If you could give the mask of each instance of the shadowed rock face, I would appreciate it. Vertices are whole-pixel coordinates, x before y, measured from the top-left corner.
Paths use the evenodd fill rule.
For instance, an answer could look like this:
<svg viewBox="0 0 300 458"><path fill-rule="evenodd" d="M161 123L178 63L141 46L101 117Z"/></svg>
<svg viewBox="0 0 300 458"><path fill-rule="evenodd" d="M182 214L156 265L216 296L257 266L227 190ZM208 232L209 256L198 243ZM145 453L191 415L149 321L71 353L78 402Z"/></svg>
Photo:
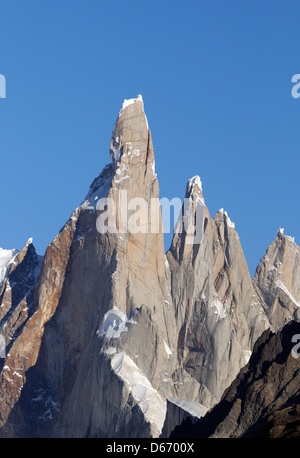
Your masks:
<svg viewBox="0 0 300 458"><path fill-rule="evenodd" d="M248 362L255 340L270 326L260 300L253 287L238 235L225 211L219 211L213 220L205 206L204 238L199 245L186 245L184 235L175 235L170 249L167 255L171 271L172 296L174 302L178 332L178 356L180 363L191 376L202 383L206 387L213 398L209 405L206 391L200 401L209 407L219 400L225 389L232 381L239 371ZM199 188L197 198L203 198Z"/></svg>
<svg viewBox="0 0 300 458"><path fill-rule="evenodd" d="M299 390L300 374L300 354L292 337L300 333L300 325L296 322L290 322L283 327L281 331L274 333L270 330L265 331L255 345L253 353L248 364L240 372L232 384L225 392L219 404L210 411L205 417L193 425L189 419L185 421L173 431L171 437L213 437L217 438L252 437L299 437L299 412L300 394Z"/></svg>
<svg viewBox="0 0 300 458"><path fill-rule="evenodd" d="M278 231L277 236L273 242L268 248L258 267L257 267L253 283L257 292L265 304L265 310L273 329L278 330L290 320L294 320L299 321L300 317L300 249L295 243L293 238L284 235L282 228Z"/></svg>
<svg viewBox="0 0 300 458"><path fill-rule="evenodd" d="M11 409L19 398L25 379L25 375L26 369L30 364L31 353L27 350L31 346L30 337L26 332L36 312L36 305L34 299L41 269L41 258L37 254L30 238L24 247L21 251L15 250L8 264L6 273L0 286L0 323L1 343L5 342L5 349L3 348L1 354L0 366L1 370L0 377L0 423L5 423Z"/></svg>
<svg viewBox="0 0 300 458"><path fill-rule="evenodd" d="M0 435L4 437L156 437L167 434L189 413L198 418L219 401L223 393L249 359L256 340L270 325L266 312L266 300L257 283L253 287L238 235L226 212L220 210L212 220L204 201L200 177L195 176L187 184L186 197L189 201L192 221L198 217L197 205L201 204L203 213L203 236L200 241L185 231L175 232L170 249L165 256L158 183L155 168L153 146L142 98L138 97L124 102L114 126L109 146L111 161L93 182L84 201L74 211L68 221L47 249L41 267L31 244L18 255L19 268L11 268L1 287L1 327L12 315L9 328L15 337L11 341L0 374ZM109 199L114 205L116 226L114 231L99 231L105 209L102 198ZM146 220L136 205L147 206ZM136 232L131 224L137 222L143 230ZM28 313L24 311L24 300L28 305Z"/></svg>

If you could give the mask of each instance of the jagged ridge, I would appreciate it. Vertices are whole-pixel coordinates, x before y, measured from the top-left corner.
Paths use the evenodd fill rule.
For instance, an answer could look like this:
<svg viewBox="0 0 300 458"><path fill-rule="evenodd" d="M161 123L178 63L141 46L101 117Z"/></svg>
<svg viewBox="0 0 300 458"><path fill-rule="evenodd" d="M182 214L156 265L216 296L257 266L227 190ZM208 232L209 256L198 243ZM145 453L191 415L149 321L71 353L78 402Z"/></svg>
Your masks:
<svg viewBox="0 0 300 458"><path fill-rule="evenodd" d="M121 191L126 191L127 202L134 198L142 198L149 206L152 199L159 199L159 187L156 173L152 140L142 98L138 96L123 103L113 130L109 146L111 161L93 182L87 195L46 251L41 272L32 286L32 313L28 315L16 340L12 342L0 375L0 404L1 436L15 437L155 437L168 434L187 412L199 417L216 404L242 367L248 362L256 339L274 322L271 310L275 303L266 303L263 274L270 270L258 267L256 280L252 283L237 232L227 213L221 210L212 219L205 204L200 177L194 176L187 184L186 195L193 222L200 204L203 215L203 237L194 243L187 231L175 232L170 249L165 256L160 208L158 207L158 230L135 233L126 225L130 209L124 213L124 203ZM115 233L99 233L97 226L100 213L98 203L104 196L115 203L117 224ZM278 291L279 280L289 288L276 296L281 304L282 294L297 306L297 281L291 285L282 277L275 278ZM287 256L284 261L288 277L291 259ZM298 269L294 260L293 273ZM147 224L151 227L151 217Z"/></svg>

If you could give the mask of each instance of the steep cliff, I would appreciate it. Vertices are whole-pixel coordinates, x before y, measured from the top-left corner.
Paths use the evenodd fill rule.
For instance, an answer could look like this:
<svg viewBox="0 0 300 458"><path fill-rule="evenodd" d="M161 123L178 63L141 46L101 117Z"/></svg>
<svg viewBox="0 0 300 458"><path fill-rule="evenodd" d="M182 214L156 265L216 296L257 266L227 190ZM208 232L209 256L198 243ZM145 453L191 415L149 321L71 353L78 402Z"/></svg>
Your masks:
<svg viewBox="0 0 300 458"><path fill-rule="evenodd" d="M219 404L212 409L204 418L194 423L188 418L172 432L171 437L206 437L217 438L266 437L271 438L300 437L300 392L299 388L300 376L300 324L292 320L284 326L281 330L274 333L270 329L264 332L255 345L254 351L247 365L240 372L234 381L224 394Z"/></svg>
<svg viewBox="0 0 300 458"><path fill-rule="evenodd" d="M18 321L19 325L10 324L14 337L8 347L0 375L0 436L11 437L155 437L167 435L189 413L198 419L219 401L224 391L248 362L256 340L270 325L266 312L266 301L256 281L253 286L237 232L226 212L221 209L212 219L205 204L200 177L196 176L188 181L182 209L170 248L165 254L158 180L156 175L152 138L145 113L142 96L124 101L114 126L109 145L110 162L93 182L85 198L47 248L41 267L30 243L25 251L35 259L30 265L27 282L13 274L13 261L23 255L11 251L0 254L1 298L3 305L0 325L4 327L9 310L21 309L24 300L30 303L29 313ZM12 299L9 286L15 291Z"/></svg>
<svg viewBox="0 0 300 458"><path fill-rule="evenodd" d="M233 380L239 371L249 360L255 341L269 325L262 303L253 287L248 268L234 224L222 208L212 219L206 206L204 206L203 236L200 243L186 243L186 236L185 232L174 235L171 247L167 254L171 272L172 295L175 308L178 336L178 357L180 365L205 388L198 401L209 407L218 402L225 389ZM200 178L195 183L188 182L186 198L193 196L194 214L200 201L204 205Z"/></svg>
<svg viewBox="0 0 300 458"><path fill-rule="evenodd" d="M292 237L284 235L284 229L279 229L276 238L268 248L265 255L261 260L256 270L253 282L256 290L265 304L265 310L273 329L278 330L290 320L294 320L299 321L300 317L300 249Z"/></svg>

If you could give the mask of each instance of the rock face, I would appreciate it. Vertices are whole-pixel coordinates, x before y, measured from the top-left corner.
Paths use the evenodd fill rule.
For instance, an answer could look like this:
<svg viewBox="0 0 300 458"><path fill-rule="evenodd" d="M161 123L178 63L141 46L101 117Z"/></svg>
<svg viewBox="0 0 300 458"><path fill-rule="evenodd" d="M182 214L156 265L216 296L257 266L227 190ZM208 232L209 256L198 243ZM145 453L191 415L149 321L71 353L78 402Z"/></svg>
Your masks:
<svg viewBox="0 0 300 458"><path fill-rule="evenodd" d="M254 343L261 333L270 326L260 300L253 287L248 268L237 233L226 212L220 210L212 220L205 206L204 213L203 241L197 244L186 244L185 233L175 234L171 247L167 254L171 272L172 295L175 308L178 336L178 357L180 365L205 388L197 400L208 407L218 402L226 387L230 384L241 368L248 362ZM186 197L192 195L196 206L198 198L203 200L199 179L197 185L188 184Z"/></svg>
<svg viewBox="0 0 300 458"><path fill-rule="evenodd" d="M205 417L194 424L188 419L175 429L170 437L209 437L213 438L260 437L300 437L300 397L299 393L300 373L300 333L300 324L294 321L287 323L278 333L273 333L270 329L264 332L255 345L253 353L248 364L240 371L239 375L224 394L219 404L208 413Z"/></svg>
<svg viewBox="0 0 300 458"><path fill-rule="evenodd" d="M166 437L188 414L199 419L220 400L224 391L248 362L257 339L275 320L276 312L270 313L273 303L269 303L264 276L269 269L262 260L253 285L251 280L238 235L226 212L220 210L212 219L205 205L200 177L196 176L188 181L183 207L170 248L165 255L158 181L156 176L152 140L141 96L124 102L114 126L109 146L111 161L91 185L86 197L48 247L41 263L30 242L21 252L9 251L0 253L1 325L12 338L6 349L6 359L2 358L0 378L0 437ZM286 276L279 277L294 298L299 299L297 278L288 283L289 274L297 271L297 261L286 255L284 271ZM272 247L272 263L279 255L279 249Z"/></svg>
<svg viewBox="0 0 300 458"><path fill-rule="evenodd" d="M257 292L265 304L265 310L271 325L274 330L278 330L290 320L300 321L300 249L295 243L293 238L289 236L285 236L283 229L280 229L273 243L269 246L256 271L253 283Z"/></svg>
<svg viewBox="0 0 300 458"><path fill-rule="evenodd" d="M28 348L32 343L23 338L26 334L26 329L35 312L35 303L34 298L40 274L42 259L37 254L30 238L21 251L13 250L0 250L0 262L2 265L2 273L0 287L0 331L1 335L0 384L0 422L4 424L12 408L18 399L25 380L25 373L27 362Z"/></svg>
<svg viewBox="0 0 300 458"><path fill-rule="evenodd" d="M86 198L74 216L75 229L69 251L68 268L57 311L46 327L42 347L32 380L41 379L51 390L53 402L60 410L51 414L55 420L49 422L47 417L41 433L67 437L90 436L94 437L144 435L159 435L164 418L165 400L157 391L158 387L164 392L165 376L161 369L163 365L166 372L173 362L167 356L165 346L173 347L175 323L169 306L164 300L167 294L163 245L163 235L160 229L154 234L149 231L134 233L124 226L133 214L124 211L124 191L129 204L132 198L143 198L149 205L150 199L158 197L158 184L154 169L153 147L144 112L142 99L138 98L128 104L124 104L115 125L110 144L112 162L93 183ZM99 213L94 209L102 197L112 199L116 209L117 233L99 233ZM138 387L134 387L133 378L139 378ZM39 431L35 424L34 431Z"/></svg>
<svg viewBox="0 0 300 458"><path fill-rule="evenodd" d="M171 377L176 360L173 356L176 339L176 327L166 267L159 205L157 214L149 213L146 223L142 213L140 224L146 224L145 230L134 232L133 218L137 218L137 209L131 206L133 198L140 199L150 208L151 199L158 200L158 184L155 172L152 141L141 97L123 103L113 131L110 144L111 162L93 182L85 200L73 213L68 222L47 250L44 259L39 289L36 296L36 312L27 328L27 337L35 345L25 357L27 362L20 399L9 419L2 418L15 429L15 417L22 418L17 435L77 437L88 436L159 436L163 425L166 408L166 393L175 394ZM116 210L116 231L99 231L101 208L97 205L101 198L112 199ZM150 230L152 224L157 230Z"/></svg>
<svg viewBox="0 0 300 458"><path fill-rule="evenodd" d="M162 438L169 438L174 429L176 425L180 425L187 417L190 422L194 423L200 418L204 417L208 409L204 407L204 406L193 401L184 400L173 398L167 399L167 404L166 415L163 428L161 435Z"/></svg>

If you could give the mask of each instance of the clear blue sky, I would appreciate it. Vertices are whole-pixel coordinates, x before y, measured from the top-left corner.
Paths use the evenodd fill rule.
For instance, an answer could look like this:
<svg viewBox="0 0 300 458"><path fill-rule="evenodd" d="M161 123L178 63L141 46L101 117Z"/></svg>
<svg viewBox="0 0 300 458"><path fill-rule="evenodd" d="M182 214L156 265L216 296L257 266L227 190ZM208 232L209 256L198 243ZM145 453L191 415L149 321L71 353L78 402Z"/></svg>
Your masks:
<svg viewBox="0 0 300 458"><path fill-rule="evenodd" d="M252 274L280 226L299 243L300 238L299 188L300 100L291 97L292 75L300 72L300 2L272 0L159 0L112 1L90 0L2 0L0 16L0 71L7 79L7 99L0 99L0 129L1 205L0 246L4 248L21 248L31 235L38 252L42 254L76 207L81 203L92 181L109 161L108 144L114 122L124 98L132 98L141 92L153 138L161 197L184 197L186 180L198 173L202 180L205 200L212 216L223 206L235 223Z"/></svg>

